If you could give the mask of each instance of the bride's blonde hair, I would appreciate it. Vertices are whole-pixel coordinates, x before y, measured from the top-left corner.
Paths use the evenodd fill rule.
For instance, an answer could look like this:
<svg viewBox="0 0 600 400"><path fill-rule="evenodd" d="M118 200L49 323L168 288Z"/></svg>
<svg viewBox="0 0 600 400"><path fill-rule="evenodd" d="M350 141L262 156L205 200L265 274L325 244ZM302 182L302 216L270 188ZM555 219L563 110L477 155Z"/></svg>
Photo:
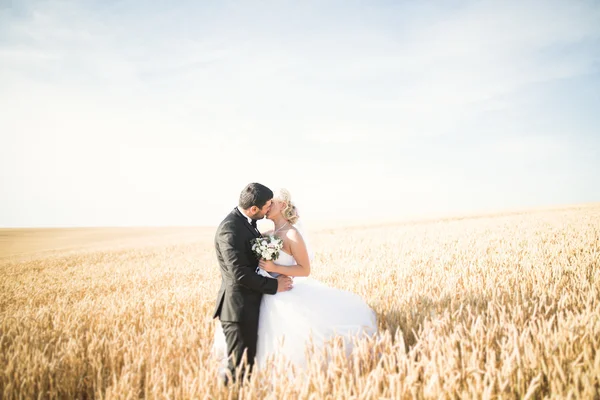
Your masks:
<svg viewBox="0 0 600 400"><path fill-rule="evenodd" d="M281 211L283 216L289 223L293 225L298 221L299 217L298 211L296 207L291 200L291 194L287 189L281 188L275 191L274 198L281 201L287 205Z"/></svg>

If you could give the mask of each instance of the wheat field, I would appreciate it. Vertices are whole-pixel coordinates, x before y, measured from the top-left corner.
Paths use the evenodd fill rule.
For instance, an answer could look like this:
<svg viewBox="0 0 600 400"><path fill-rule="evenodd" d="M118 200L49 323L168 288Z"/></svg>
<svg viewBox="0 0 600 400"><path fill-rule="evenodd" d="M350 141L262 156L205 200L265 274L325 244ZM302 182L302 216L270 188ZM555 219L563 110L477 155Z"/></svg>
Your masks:
<svg viewBox="0 0 600 400"><path fill-rule="evenodd" d="M254 374L250 382L224 387L217 381L217 366L209 352L215 327L210 317L220 282L220 278L212 244L214 228L0 229L0 397L4 399L54 398L161 399L263 398L274 399L519 398L600 398L600 203L561 208L364 226L341 226L310 231L314 250L313 277L335 287L358 293L378 314L379 336L357 341L352 358L346 358L334 342L329 349L329 361L324 368L316 360L304 374L286 374L285 365L275 361L270 369Z"/></svg>

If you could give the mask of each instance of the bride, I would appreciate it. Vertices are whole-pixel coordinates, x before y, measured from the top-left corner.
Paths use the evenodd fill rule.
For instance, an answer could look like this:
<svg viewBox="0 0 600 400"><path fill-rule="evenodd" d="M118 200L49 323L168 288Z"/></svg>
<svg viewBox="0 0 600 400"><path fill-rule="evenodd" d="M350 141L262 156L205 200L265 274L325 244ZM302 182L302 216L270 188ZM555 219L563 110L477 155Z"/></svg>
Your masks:
<svg viewBox="0 0 600 400"><path fill-rule="evenodd" d="M323 347L326 341L336 336L349 337L364 334L374 334L376 330L376 317L374 311L356 294L328 286L314 279L308 277L311 271L311 261L307 242L297 224L299 215L288 191L280 188L274 194L270 209L266 215L274 224L274 229L262 235L274 235L282 239L283 247L275 261L260 260L258 273L267 277L276 277L281 274L295 278L292 290L262 297L260 308L256 360L256 369L264 368L270 356L282 356L298 367L303 368L307 365L305 349L311 342L317 350ZM219 324L216 329L213 350L221 359L226 356L225 339Z"/></svg>

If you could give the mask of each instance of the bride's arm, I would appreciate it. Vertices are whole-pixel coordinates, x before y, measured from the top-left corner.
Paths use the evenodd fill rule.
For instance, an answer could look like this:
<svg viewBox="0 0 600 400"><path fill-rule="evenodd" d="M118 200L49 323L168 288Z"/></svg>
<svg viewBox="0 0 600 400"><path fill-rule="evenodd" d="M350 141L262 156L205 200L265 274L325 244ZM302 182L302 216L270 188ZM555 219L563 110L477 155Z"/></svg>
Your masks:
<svg viewBox="0 0 600 400"><path fill-rule="evenodd" d="M266 261L262 260L259 262L259 266L269 272L273 272L293 277L306 277L310 275L310 261L305 243L302 237L295 229L292 229L287 232L286 237L289 241L291 250L291 254L296 261L296 265L286 266L279 266L270 261Z"/></svg>

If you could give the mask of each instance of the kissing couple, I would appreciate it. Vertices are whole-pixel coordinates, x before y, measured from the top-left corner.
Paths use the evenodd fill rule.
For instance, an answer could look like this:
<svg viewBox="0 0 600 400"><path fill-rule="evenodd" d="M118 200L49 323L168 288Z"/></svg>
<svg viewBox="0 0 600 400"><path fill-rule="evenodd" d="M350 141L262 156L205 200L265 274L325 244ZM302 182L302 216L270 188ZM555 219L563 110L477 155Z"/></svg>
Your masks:
<svg viewBox="0 0 600 400"><path fill-rule="evenodd" d="M309 343L318 349L335 336L352 336L360 334L374 334L376 330L376 315L360 296L350 292L334 288L310 278L312 257L306 235L298 225L300 216L289 192L283 188L274 192L260 183L250 183L242 190L237 207L232 210L218 226L215 236L215 248L222 279L213 318L218 318L212 351L221 363L220 378L226 383L237 380L241 371L264 368L271 356L282 356L297 367L304 368L309 364L304 351ZM280 239L283 244L276 259L269 261L260 259L254 251L252 243L262 236L273 236ZM274 222L274 229L263 234L257 229L257 220L265 218ZM327 268L326 264L318 268Z"/></svg>

